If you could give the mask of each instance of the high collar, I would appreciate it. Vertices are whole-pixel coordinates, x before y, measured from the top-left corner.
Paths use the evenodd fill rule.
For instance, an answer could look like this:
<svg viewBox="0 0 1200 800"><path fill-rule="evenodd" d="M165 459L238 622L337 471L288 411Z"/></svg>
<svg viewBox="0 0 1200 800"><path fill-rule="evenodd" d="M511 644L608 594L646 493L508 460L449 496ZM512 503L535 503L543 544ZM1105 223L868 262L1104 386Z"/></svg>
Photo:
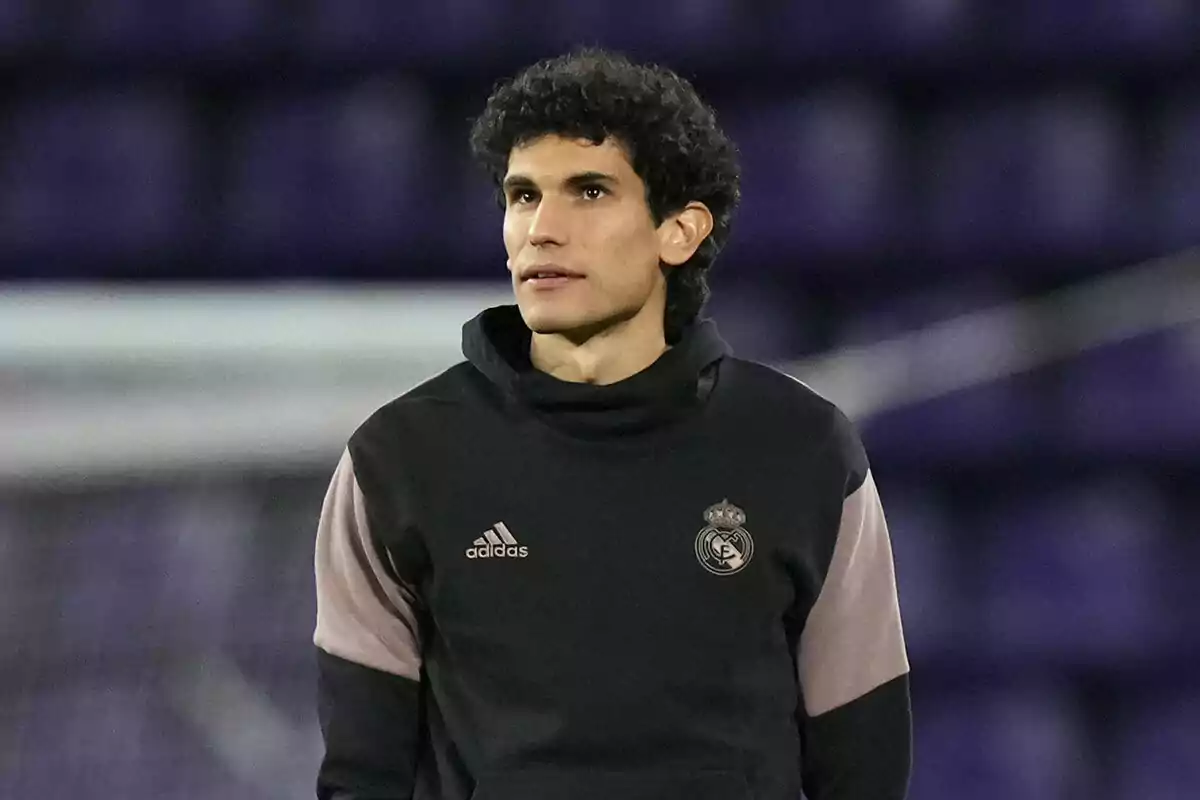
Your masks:
<svg viewBox="0 0 1200 800"><path fill-rule="evenodd" d="M547 423L573 435L598 438L649 430L669 424L702 404L713 366L730 352L712 320L701 319L686 327L678 341L647 368L616 383L601 385L563 381L533 367L530 358L531 333L514 304L486 309L463 326L462 346L465 357L512 402L530 410Z"/></svg>

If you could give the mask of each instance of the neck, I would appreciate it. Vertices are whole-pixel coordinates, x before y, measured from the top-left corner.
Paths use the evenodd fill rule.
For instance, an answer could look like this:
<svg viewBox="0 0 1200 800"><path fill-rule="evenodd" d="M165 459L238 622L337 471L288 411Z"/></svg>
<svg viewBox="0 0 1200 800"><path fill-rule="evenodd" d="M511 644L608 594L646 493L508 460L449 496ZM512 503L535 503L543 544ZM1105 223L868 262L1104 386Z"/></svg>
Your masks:
<svg viewBox="0 0 1200 800"><path fill-rule="evenodd" d="M532 334L530 356L535 368L563 381L604 385L619 382L645 369L655 362L667 348L662 321L662 310L654 311L653 304L649 304L631 318L607 327L579 341L572 340L570 333Z"/></svg>

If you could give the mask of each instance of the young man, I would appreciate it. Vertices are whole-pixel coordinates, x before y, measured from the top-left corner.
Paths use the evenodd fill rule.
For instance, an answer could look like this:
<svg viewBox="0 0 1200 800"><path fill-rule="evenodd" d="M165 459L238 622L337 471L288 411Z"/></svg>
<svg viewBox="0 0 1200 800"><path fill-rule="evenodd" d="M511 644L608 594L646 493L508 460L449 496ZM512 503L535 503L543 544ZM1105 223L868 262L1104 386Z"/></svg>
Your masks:
<svg viewBox="0 0 1200 800"><path fill-rule="evenodd" d="M318 701L326 749L318 780L318 798L346 800L797 800L881 800L904 798L911 764L908 670L886 524L864 452L851 424L835 407L786 375L730 356L711 321L697 317L708 293L704 275L726 239L739 192L736 152L688 83L670 72L592 49L532 66L492 95L472 134L473 149L502 189L505 242L517 305L488 309L463 327L464 361L380 409L353 434L328 490L316 540Z"/></svg>

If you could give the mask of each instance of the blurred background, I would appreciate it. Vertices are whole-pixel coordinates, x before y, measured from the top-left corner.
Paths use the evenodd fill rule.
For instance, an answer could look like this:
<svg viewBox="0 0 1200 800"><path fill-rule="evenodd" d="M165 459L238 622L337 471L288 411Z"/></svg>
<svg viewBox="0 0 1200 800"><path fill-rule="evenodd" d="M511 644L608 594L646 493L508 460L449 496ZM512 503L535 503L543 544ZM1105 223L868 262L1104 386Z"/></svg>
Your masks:
<svg viewBox="0 0 1200 800"><path fill-rule="evenodd" d="M668 64L693 80L742 149L744 209L713 275L713 314L738 354L780 365L841 404L861 425L891 522L912 663L916 734L914 800L1184 799L1200 795L1200 257L1187 248L1200 243L1200 5L1192 0L862 0L774 2L679 0L542 3L517 0L0 0L0 796L53 798L309 798L320 749L314 710L312 544L319 504L346 437L375 408L458 359L459 325L483 307L508 299L498 208L467 156L466 130L496 81L576 43L600 44Z"/></svg>

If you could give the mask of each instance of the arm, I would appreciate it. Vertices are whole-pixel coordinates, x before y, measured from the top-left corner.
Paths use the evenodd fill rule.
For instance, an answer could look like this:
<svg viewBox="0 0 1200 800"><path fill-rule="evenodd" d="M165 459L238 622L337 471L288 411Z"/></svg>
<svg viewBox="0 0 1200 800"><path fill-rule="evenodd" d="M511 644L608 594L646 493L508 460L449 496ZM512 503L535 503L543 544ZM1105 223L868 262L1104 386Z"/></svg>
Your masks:
<svg viewBox="0 0 1200 800"><path fill-rule="evenodd" d="M911 765L911 715L908 680L909 669L900 616L891 547L883 511L871 472L862 470L862 483L845 498L838 535L827 575L801 635L798 664L804 707L799 714L803 747L803 789L810 800L902 800L906 797Z"/></svg>
<svg viewBox="0 0 1200 800"><path fill-rule="evenodd" d="M415 593L384 565L390 559L371 531L364 497L355 475L350 450L345 451L335 472L324 502L318 526L315 553L317 619L314 637L318 663L318 712L326 749L317 780L317 797L322 800L407 800L413 793L420 728L420 688L421 652Z"/></svg>

